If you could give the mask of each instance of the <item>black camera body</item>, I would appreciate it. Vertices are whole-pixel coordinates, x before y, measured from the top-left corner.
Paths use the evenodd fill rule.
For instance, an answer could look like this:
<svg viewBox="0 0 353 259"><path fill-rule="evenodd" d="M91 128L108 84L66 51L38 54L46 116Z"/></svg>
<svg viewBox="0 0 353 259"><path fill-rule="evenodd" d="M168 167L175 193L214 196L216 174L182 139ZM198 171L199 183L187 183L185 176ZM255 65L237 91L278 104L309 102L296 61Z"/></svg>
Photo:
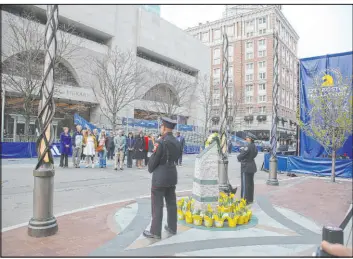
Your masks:
<svg viewBox="0 0 353 259"><path fill-rule="evenodd" d="M334 244L344 244L344 237L342 228L338 227L334 227L324 226L322 232L322 240ZM324 251L319 247L318 246L316 253L315 252L315 257L336 257L329 254Z"/></svg>

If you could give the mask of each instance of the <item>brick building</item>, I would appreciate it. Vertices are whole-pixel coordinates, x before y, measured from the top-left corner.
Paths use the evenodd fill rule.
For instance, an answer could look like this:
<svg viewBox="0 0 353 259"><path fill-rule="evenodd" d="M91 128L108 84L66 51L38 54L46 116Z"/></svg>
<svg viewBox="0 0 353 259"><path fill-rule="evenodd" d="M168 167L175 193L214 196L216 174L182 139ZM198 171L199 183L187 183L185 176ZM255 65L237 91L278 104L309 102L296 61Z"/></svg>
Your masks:
<svg viewBox="0 0 353 259"><path fill-rule="evenodd" d="M212 82L211 89L213 97L213 124L218 125L221 99L222 61L222 36L225 29L229 39L229 72L229 89L230 97L229 101L231 120L231 131L244 131L248 130L255 134L260 139L268 140L270 135L272 116L273 60L273 42L274 32L278 32L279 40L278 50L279 66L278 117L278 132L281 142L294 140L296 132L296 116L298 89L297 80L298 76L297 63L297 46L299 37L282 13L280 5L233 5L227 6L222 18L216 21L208 22L186 30L189 33L211 48L211 72Z"/></svg>

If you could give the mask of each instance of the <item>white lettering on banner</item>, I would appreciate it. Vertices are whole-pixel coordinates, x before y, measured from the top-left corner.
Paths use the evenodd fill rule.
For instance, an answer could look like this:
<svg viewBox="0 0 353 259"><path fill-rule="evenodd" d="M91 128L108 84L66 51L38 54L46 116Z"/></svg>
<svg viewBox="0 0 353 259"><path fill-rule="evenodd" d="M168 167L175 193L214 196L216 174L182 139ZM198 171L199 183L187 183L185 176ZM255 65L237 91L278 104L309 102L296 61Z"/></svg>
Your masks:
<svg viewBox="0 0 353 259"><path fill-rule="evenodd" d="M57 155L61 155L61 154L56 145L53 145L52 152L56 154Z"/></svg>

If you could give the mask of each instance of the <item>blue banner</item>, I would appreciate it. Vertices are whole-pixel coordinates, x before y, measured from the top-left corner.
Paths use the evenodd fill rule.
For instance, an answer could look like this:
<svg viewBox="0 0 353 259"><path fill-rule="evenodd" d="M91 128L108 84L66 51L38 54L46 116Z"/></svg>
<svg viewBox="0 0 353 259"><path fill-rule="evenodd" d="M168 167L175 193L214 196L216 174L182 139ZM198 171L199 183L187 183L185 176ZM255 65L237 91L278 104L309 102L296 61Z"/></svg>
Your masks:
<svg viewBox="0 0 353 259"><path fill-rule="evenodd" d="M74 124L77 125L81 125L83 129L90 129L92 131L93 129L97 129L100 134L101 129L95 126L77 114L75 112L74 117Z"/></svg>
<svg viewBox="0 0 353 259"><path fill-rule="evenodd" d="M123 117L122 120L122 124L125 125L128 123L129 126L134 127L147 128L151 128L158 129L158 125L159 125L157 120L146 120L129 118ZM190 125L181 124L177 125L176 128L174 128L180 131L192 131L194 130L194 126Z"/></svg>
<svg viewBox="0 0 353 259"><path fill-rule="evenodd" d="M337 54L301 59L300 64L300 119L306 124L310 119L306 112L311 109L309 99L315 92L312 86L320 84L323 87L329 86L333 87L340 84L338 82L352 77L352 64L353 52L346 52ZM327 157L327 153L322 145L312 138L307 136L301 129L300 132L300 151L299 155L305 158L312 158ZM352 135L347 139L342 148L337 151L337 156L344 155L352 158ZM350 85L352 88L352 81L347 81Z"/></svg>

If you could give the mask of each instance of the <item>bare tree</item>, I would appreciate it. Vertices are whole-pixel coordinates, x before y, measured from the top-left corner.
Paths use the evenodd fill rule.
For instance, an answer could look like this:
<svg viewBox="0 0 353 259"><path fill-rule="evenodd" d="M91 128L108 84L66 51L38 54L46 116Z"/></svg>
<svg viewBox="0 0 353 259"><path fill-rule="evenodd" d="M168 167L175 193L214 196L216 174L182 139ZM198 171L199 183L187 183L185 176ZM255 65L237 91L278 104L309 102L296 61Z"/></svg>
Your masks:
<svg viewBox="0 0 353 259"><path fill-rule="evenodd" d="M205 75L199 77L197 82L198 86L198 100L202 108L204 116L203 125L204 129L203 134L203 138L206 139L208 135L210 124L212 113L212 103L213 99L212 98L212 94L210 86L210 80L209 76Z"/></svg>
<svg viewBox="0 0 353 259"><path fill-rule="evenodd" d="M30 116L35 113L36 104L35 100L39 99L39 90L42 82L44 67L44 27L31 12L22 14L20 17L10 14L4 15L3 24L7 26L8 32L6 35L2 35L2 83L11 91L23 99L23 106L18 112L22 114L25 118L25 134L28 134L30 120ZM55 83L63 83L67 84L74 83L75 79L71 75L62 63L62 59L70 60L78 49L81 43L80 38L77 38L74 45L72 40L73 34L77 34L74 27L67 25L59 24L58 39L59 37L57 55L55 62L54 77Z"/></svg>
<svg viewBox="0 0 353 259"><path fill-rule="evenodd" d="M243 100L243 97L234 95L235 96L232 96L230 100L229 111L229 120L228 118L229 131L232 132L236 131L236 117L237 115L240 111L241 104Z"/></svg>
<svg viewBox="0 0 353 259"><path fill-rule="evenodd" d="M196 83L196 79L191 76L187 74L183 70L172 67L168 68L164 68L156 72L151 72L151 78L154 78L155 81L162 82L162 85L156 85L147 92L143 97L144 100L152 102L152 106L153 112L157 113L160 116L175 116L181 113L186 109L190 107L191 102L192 98L193 100ZM149 102L149 104L145 104L145 110L151 110L151 106Z"/></svg>
<svg viewBox="0 0 353 259"><path fill-rule="evenodd" d="M347 139L352 133L352 99L351 78L344 83L336 82L338 84L334 86L329 86L317 84L313 88L309 90L308 100L310 105L298 119L300 128L309 136L316 140L318 142L324 147L326 152L332 156L332 162L331 179L333 183L335 180L335 170L336 154L337 150L343 146ZM306 118L302 120L301 118Z"/></svg>
<svg viewBox="0 0 353 259"><path fill-rule="evenodd" d="M104 102L100 107L102 113L108 120L111 124L113 130L115 130L118 120L118 113L124 108L132 102L141 98L140 89L144 84L146 70L138 64L135 54L131 51L122 51L116 48L109 51L108 55L104 59L94 58L90 59L89 67L91 68L91 73L97 82L97 85L92 84L91 86L98 102Z"/></svg>

